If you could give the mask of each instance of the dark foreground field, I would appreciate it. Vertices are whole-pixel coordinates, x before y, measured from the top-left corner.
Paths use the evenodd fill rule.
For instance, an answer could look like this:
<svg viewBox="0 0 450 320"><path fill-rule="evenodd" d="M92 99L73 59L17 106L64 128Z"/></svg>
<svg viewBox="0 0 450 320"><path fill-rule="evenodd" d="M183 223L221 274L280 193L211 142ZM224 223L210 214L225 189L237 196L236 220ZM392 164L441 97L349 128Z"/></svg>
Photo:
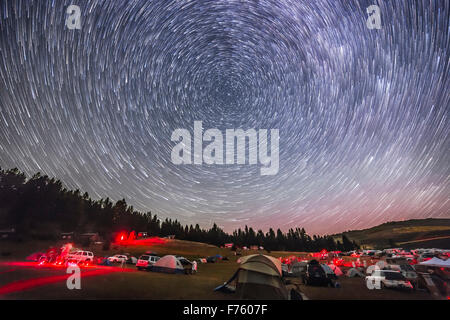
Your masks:
<svg viewBox="0 0 450 320"><path fill-rule="evenodd" d="M172 240L162 244L157 244L147 247L143 246L119 247L113 248L108 252L102 252L100 248L92 247L94 253L103 255L127 252L137 255L147 250L152 250L161 255L170 254L182 255L190 259L209 256L215 254L220 254L228 257L230 261L222 261L217 263L199 264L197 275L177 275L138 271L133 266L119 267L92 267L82 268L81 281L81 290L69 290L66 286L67 273L65 267L38 267L36 263L24 262L26 255L32 252L29 248L38 246L43 244L25 244L10 246L12 252L10 257L3 257L0 263L0 299L224 299L233 300L233 295L221 293L212 291L215 287L229 279L237 269L236 256L229 250L203 244L184 241ZM431 299L430 295L424 292L406 292L391 290L368 290L363 279L359 278L348 278L344 276L340 278L341 288L312 287L302 285L295 277L292 281L299 284L301 291L310 299L386 299L390 300L413 299ZM286 252L271 252L272 256L286 256Z"/></svg>

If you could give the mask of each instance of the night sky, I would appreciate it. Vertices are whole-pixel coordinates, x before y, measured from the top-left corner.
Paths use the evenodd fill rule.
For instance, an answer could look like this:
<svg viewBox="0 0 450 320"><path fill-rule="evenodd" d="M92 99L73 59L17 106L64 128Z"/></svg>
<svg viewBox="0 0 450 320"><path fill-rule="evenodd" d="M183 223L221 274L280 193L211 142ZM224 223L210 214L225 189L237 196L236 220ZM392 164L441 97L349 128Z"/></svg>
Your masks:
<svg viewBox="0 0 450 320"><path fill-rule="evenodd" d="M371 226L387 221L413 218L450 217L450 88L449 71L450 49L450 1L370 0L175 1L0 0L0 167L7 168L17 167L29 176L37 171L62 180L65 186L87 192L94 198L126 199L136 209L207 227L215 222L227 231L246 225L261 229L303 227L310 233L330 233ZM171 162L171 133L178 128L186 128L192 133L194 120L203 121L203 129L280 129L279 173L262 177L259 165L176 165ZM81 8L81 29L68 29L65 24L67 7L73 3ZM366 28L367 6L378 4L381 10L381 30Z"/></svg>

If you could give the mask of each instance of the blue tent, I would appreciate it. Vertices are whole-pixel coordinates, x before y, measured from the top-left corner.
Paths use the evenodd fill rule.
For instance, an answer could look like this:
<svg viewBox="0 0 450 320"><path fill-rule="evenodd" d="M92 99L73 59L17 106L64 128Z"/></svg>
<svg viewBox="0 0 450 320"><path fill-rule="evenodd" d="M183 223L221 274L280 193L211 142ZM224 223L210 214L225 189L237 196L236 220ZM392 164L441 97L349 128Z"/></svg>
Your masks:
<svg viewBox="0 0 450 320"><path fill-rule="evenodd" d="M108 259L104 259L99 265L106 266L113 266L112 264Z"/></svg>

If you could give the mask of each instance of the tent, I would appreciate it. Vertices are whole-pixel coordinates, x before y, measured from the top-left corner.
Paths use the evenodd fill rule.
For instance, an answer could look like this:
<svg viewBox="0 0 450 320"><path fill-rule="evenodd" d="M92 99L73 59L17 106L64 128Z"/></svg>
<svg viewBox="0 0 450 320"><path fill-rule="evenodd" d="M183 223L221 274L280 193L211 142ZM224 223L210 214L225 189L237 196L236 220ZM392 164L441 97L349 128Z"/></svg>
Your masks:
<svg viewBox="0 0 450 320"><path fill-rule="evenodd" d="M108 259L104 259L99 265L106 266L113 266L113 265Z"/></svg>
<svg viewBox="0 0 450 320"><path fill-rule="evenodd" d="M336 277L336 275L332 268L326 264L321 264L322 269L324 270L327 275L327 276Z"/></svg>
<svg viewBox="0 0 450 320"><path fill-rule="evenodd" d="M217 257L213 256L208 257L206 259L207 263L214 263L218 260Z"/></svg>
<svg viewBox="0 0 450 320"><path fill-rule="evenodd" d="M171 255L166 255L157 261L150 269L150 270L155 272L172 273L184 273L184 269L181 263L175 256Z"/></svg>
<svg viewBox="0 0 450 320"><path fill-rule="evenodd" d="M321 264L322 269L324 270L326 274L334 274L333 270L326 264Z"/></svg>
<svg viewBox="0 0 450 320"><path fill-rule="evenodd" d="M359 277L364 278L364 274L363 274L358 270L356 268L352 268L348 270L346 275L348 276L346 277Z"/></svg>
<svg viewBox="0 0 450 320"><path fill-rule="evenodd" d="M224 258L220 255L218 254L216 255L207 257L206 259L208 263L214 263L218 261L218 260L222 260Z"/></svg>
<svg viewBox="0 0 450 320"><path fill-rule="evenodd" d="M418 265L423 265L433 267L437 267L450 268L450 259L444 260L440 259L436 257L433 257L432 259L422 262Z"/></svg>
<svg viewBox="0 0 450 320"><path fill-rule="evenodd" d="M46 254L43 253L41 252L36 252L32 254L27 257L26 256L26 260L33 261L39 261L40 257Z"/></svg>
<svg viewBox="0 0 450 320"><path fill-rule="evenodd" d="M215 291L234 292L237 299L272 300L285 300L289 298L289 293L282 280L281 262L277 259L266 255L258 254L242 257L240 260L240 266L233 276L225 283L215 289ZM230 285L234 282L234 286Z"/></svg>
<svg viewBox="0 0 450 320"><path fill-rule="evenodd" d="M287 264L282 263L281 267L282 269L282 275L284 276L288 276L289 272L289 268Z"/></svg>
<svg viewBox="0 0 450 320"><path fill-rule="evenodd" d="M333 272L334 272L336 276L342 276L343 274L342 270L337 266L333 264L330 264L329 266Z"/></svg>

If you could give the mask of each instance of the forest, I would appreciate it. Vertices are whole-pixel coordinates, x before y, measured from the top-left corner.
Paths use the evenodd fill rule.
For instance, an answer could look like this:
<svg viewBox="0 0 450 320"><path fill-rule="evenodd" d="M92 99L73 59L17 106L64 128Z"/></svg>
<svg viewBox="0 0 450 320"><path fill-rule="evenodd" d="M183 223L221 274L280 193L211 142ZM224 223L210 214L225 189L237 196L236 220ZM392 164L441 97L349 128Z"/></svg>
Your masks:
<svg viewBox="0 0 450 320"><path fill-rule="evenodd" d="M88 193L83 193L79 190L67 190L61 181L38 173L29 178L17 168L5 170L0 168L0 229L13 228L21 241L33 239L47 240L56 239L61 232L73 232L77 233L96 232L107 241L111 240L115 232L124 231L133 231L145 232L153 236L161 236L174 235L178 239L208 243L213 245L220 246L226 243L233 243L238 247L254 245L262 246L268 250L305 251L313 252L325 249L347 251L358 248L357 243L350 241L344 234L341 241L336 241L330 236L311 236L307 234L304 228L296 227L284 232L279 229L275 231L271 228L266 232L246 226L242 229L235 230L232 234L226 233L214 223L212 227L208 229L201 228L199 224L183 225L178 221L169 218L161 219L156 215L150 212L141 212L136 210L123 199L113 202L110 198L95 200L91 199Z"/></svg>

